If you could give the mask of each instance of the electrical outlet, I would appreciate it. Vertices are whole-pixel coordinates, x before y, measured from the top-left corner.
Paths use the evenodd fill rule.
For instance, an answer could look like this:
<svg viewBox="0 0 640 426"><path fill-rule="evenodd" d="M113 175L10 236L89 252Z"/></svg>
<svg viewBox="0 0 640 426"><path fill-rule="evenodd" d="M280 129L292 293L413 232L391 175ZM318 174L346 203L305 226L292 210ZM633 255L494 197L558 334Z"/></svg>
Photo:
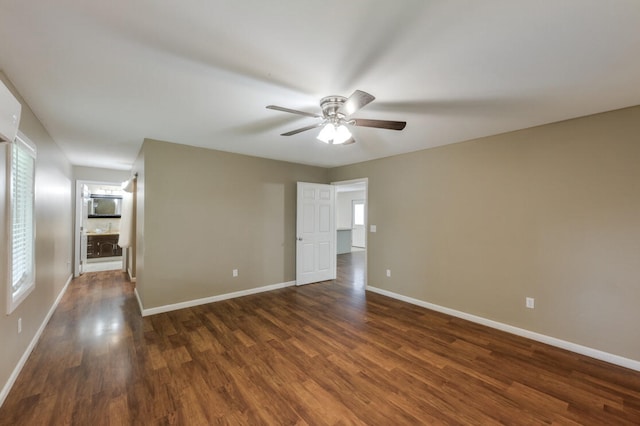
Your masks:
<svg viewBox="0 0 640 426"><path fill-rule="evenodd" d="M238 275L238 269L233 269L232 273L233 277L237 277Z"/></svg>
<svg viewBox="0 0 640 426"><path fill-rule="evenodd" d="M391 277L391 271L390 269L386 269L386 275L387 277Z"/></svg>
<svg viewBox="0 0 640 426"><path fill-rule="evenodd" d="M534 309L535 303L535 299L530 297L526 297L526 307L530 309Z"/></svg>
<svg viewBox="0 0 640 426"><path fill-rule="evenodd" d="M18 318L18 333L20 334L22 331L22 319L20 318Z"/></svg>

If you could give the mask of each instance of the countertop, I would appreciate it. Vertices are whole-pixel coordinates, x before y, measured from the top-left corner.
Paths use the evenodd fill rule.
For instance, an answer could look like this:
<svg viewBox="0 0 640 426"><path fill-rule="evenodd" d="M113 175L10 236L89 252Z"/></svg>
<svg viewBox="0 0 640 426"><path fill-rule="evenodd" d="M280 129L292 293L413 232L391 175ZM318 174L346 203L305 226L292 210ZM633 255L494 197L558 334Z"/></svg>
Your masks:
<svg viewBox="0 0 640 426"><path fill-rule="evenodd" d="M119 231L112 231L110 232L87 232L86 235L88 236L105 235L109 236L110 235L119 235Z"/></svg>

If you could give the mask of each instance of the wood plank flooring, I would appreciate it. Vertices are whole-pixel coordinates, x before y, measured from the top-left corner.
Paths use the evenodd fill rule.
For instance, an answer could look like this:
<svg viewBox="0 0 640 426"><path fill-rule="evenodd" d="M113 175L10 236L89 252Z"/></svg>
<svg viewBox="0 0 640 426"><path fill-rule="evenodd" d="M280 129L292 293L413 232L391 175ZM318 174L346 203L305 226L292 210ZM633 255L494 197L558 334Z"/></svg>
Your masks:
<svg viewBox="0 0 640 426"><path fill-rule="evenodd" d="M363 252L339 256L339 279L301 287L293 287L149 317L141 319L131 284L121 272L89 273L73 281L0 411L0 425L168 425L248 424L299 425L363 424L372 425L432 424L515 425L557 424L615 425L640 425L640 377L639 373L364 291Z"/></svg>

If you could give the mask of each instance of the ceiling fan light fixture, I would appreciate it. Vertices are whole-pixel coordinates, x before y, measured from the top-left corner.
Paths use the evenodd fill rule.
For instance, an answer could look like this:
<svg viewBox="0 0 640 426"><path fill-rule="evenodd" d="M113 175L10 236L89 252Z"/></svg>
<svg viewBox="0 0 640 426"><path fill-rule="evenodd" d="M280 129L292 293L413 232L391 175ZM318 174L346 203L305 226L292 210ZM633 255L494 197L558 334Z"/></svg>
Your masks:
<svg viewBox="0 0 640 426"><path fill-rule="evenodd" d="M318 134L317 139L327 144L332 143L333 140L336 132L335 126L331 123L327 123Z"/></svg>
<svg viewBox="0 0 640 426"><path fill-rule="evenodd" d="M325 143L330 144L342 144L348 141L352 136L350 132L346 126L342 125L337 126L332 123L327 123L322 129L318 135L317 139Z"/></svg>
<svg viewBox="0 0 640 426"><path fill-rule="evenodd" d="M336 132L334 138L334 144L342 144L346 142L350 139L351 139L352 135L351 133L345 125L341 125L337 127Z"/></svg>

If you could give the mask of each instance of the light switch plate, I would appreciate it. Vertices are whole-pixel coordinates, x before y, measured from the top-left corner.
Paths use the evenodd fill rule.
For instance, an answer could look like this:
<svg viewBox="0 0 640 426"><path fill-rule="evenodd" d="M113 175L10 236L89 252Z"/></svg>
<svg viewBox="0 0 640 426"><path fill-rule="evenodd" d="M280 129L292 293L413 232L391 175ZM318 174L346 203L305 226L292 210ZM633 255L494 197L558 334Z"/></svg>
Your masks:
<svg viewBox="0 0 640 426"><path fill-rule="evenodd" d="M370 225L370 232L375 233L376 231L376 225Z"/></svg>

